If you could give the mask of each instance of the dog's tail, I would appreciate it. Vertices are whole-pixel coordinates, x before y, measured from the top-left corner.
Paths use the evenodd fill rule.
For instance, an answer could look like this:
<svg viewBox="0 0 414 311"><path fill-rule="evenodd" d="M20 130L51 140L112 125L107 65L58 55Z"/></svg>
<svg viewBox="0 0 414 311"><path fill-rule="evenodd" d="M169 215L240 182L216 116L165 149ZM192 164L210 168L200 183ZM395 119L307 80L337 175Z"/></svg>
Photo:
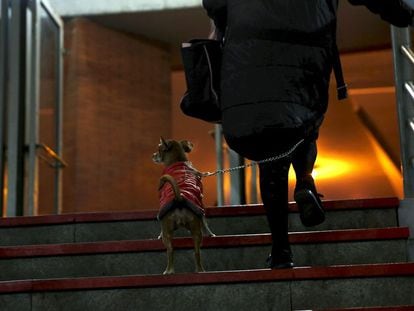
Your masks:
<svg viewBox="0 0 414 311"><path fill-rule="evenodd" d="M160 181L159 190L163 187L166 182L168 182L171 186L174 192L176 201L177 200L181 200L183 199L181 193L180 188L177 183L176 180L170 175L166 174L162 176L161 175Z"/></svg>

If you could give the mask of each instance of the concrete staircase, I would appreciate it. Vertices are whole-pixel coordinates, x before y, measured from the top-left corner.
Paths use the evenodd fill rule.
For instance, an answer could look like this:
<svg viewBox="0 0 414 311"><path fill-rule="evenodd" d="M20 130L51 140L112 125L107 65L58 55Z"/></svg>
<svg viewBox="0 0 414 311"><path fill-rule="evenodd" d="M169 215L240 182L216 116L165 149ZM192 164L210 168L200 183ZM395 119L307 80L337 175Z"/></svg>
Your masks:
<svg viewBox="0 0 414 311"><path fill-rule="evenodd" d="M175 240L177 275L161 276L166 264L165 249L158 239L159 225L155 219L156 211L115 213L97 213L0 219L0 310L195 310L414 310L414 263L407 263L406 246L409 230L398 226L397 213L399 202L397 198L381 198L342 201L324 201L328 214L325 223L308 231L300 224L296 204L290 204L290 237L296 268L283 270L266 269L265 260L269 252L271 241L262 205L214 208L207 209L209 225L218 237L205 238L203 242L202 257L207 273L193 273L192 240L181 230Z"/></svg>

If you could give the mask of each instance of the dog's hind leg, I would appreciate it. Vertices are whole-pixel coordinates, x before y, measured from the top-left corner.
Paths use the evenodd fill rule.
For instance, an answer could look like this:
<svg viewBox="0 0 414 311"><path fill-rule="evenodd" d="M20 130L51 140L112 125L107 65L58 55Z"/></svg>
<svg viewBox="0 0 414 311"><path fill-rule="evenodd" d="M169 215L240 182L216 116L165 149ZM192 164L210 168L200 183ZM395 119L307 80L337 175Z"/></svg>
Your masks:
<svg viewBox="0 0 414 311"><path fill-rule="evenodd" d="M167 266L163 274L172 274L175 272L174 269L174 250L172 244L172 237L169 237L163 234L162 238L164 244L167 249Z"/></svg>
<svg viewBox="0 0 414 311"><path fill-rule="evenodd" d="M163 274L172 274L175 272L174 269L174 251L172 243L173 235L173 228L172 228L169 223L168 225L163 222L162 231L162 236L161 236L163 243L167 250L167 266Z"/></svg>
<svg viewBox="0 0 414 311"><path fill-rule="evenodd" d="M194 255L196 272L203 272L205 271L202 265L201 260L201 249L200 251L203 236L202 235L202 220L193 222L190 229L194 243Z"/></svg>

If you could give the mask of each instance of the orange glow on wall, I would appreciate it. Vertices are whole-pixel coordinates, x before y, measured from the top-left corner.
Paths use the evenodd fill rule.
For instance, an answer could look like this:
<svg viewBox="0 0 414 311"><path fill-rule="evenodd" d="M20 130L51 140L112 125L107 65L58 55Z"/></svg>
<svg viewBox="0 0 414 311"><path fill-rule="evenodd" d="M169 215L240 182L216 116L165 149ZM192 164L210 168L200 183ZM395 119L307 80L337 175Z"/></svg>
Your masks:
<svg viewBox="0 0 414 311"><path fill-rule="evenodd" d="M348 160L332 157L318 157L316 162L315 167L312 173L313 178L316 180L324 180L336 178L350 173L352 170L356 169L356 164ZM292 166L289 172L289 180L292 181L296 179L296 177Z"/></svg>
<svg viewBox="0 0 414 311"><path fill-rule="evenodd" d="M312 176L316 179L329 179L338 177L346 174L350 172L355 164L349 162L341 159L333 158L322 157L317 159L314 170L313 169Z"/></svg>

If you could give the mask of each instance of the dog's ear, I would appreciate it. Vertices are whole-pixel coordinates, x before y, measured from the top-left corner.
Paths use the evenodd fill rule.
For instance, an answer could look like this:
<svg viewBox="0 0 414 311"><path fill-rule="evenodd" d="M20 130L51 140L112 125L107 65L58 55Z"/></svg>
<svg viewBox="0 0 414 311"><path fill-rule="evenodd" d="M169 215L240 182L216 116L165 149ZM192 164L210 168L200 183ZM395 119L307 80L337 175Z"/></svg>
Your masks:
<svg viewBox="0 0 414 311"><path fill-rule="evenodd" d="M165 139L161 136L160 139L160 146L163 146L166 150L168 147L168 145Z"/></svg>
<svg viewBox="0 0 414 311"><path fill-rule="evenodd" d="M182 146L184 150L184 151L188 153L192 151L193 147L193 145L190 141L186 140L182 140L181 142L180 140L180 143Z"/></svg>

